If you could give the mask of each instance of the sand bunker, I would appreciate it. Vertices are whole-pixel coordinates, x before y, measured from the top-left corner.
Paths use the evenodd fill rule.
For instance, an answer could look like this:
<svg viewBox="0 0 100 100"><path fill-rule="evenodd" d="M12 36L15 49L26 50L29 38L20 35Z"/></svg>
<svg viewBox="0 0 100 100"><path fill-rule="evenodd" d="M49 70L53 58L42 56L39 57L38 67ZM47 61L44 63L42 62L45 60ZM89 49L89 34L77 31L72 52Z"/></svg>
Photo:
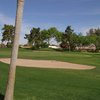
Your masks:
<svg viewBox="0 0 100 100"><path fill-rule="evenodd" d="M22 59L18 59L17 62L17 66L30 67L46 68L52 68L67 69L72 69L81 70L85 70L94 69L95 67L94 66L90 66L84 65L76 64L65 62L58 61L52 60L36 60ZM10 64L10 58L3 58L1 59L0 57L0 61L5 63Z"/></svg>

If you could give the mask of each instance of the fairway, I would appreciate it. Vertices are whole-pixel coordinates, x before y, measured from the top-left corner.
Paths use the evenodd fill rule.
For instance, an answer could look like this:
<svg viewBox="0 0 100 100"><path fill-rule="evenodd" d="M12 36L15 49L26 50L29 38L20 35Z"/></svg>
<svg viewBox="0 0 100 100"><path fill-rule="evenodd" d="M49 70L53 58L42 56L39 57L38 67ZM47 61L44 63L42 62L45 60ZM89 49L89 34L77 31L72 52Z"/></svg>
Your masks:
<svg viewBox="0 0 100 100"><path fill-rule="evenodd" d="M30 67L31 68L23 67L17 67L16 78L15 91L14 96L15 100L99 100L100 98L100 57L100 53L91 53L71 52L62 52L53 50L47 51L35 51L23 49L20 49L19 52L19 59L41 60L54 60L64 62L68 62L72 63L85 65L92 66L96 66L96 68L91 70L83 70L57 69L43 68L45 69L40 68L36 68L36 65L34 68ZM2 62L0 62L0 93L4 94L5 92L7 77L8 73L9 65ZM0 49L0 58L10 58L10 55L11 49Z"/></svg>

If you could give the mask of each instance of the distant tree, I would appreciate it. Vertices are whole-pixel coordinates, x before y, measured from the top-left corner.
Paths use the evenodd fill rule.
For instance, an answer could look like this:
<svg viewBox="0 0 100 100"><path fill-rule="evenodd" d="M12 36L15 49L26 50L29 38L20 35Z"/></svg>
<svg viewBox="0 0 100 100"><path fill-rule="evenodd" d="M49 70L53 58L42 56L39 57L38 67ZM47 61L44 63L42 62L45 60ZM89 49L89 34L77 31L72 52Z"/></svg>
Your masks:
<svg viewBox="0 0 100 100"><path fill-rule="evenodd" d="M100 37L99 35L96 39L96 43L95 43L97 50L100 50Z"/></svg>
<svg viewBox="0 0 100 100"><path fill-rule="evenodd" d="M92 28L87 32L87 36L94 36L95 34L94 29Z"/></svg>
<svg viewBox="0 0 100 100"><path fill-rule="evenodd" d="M100 36L100 28L95 29L91 28L92 29L89 29L88 33L87 31L87 36Z"/></svg>
<svg viewBox="0 0 100 100"><path fill-rule="evenodd" d="M57 31L54 37L57 42L61 42L63 32Z"/></svg>
<svg viewBox="0 0 100 100"><path fill-rule="evenodd" d="M55 37L56 33L58 32L56 28L57 27L52 27L47 30L48 31L47 34L47 38L48 44L50 44L50 40Z"/></svg>
<svg viewBox="0 0 100 100"><path fill-rule="evenodd" d="M88 36L92 44L93 42L95 44L97 49L100 49L100 28L96 28L98 29L91 29L87 32L87 36Z"/></svg>
<svg viewBox="0 0 100 100"><path fill-rule="evenodd" d="M95 32L96 36L100 36L100 28L96 29L95 28Z"/></svg>
<svg viewBox="0 0 100 100"><path fill-rule="evenodd" d="M42 40L40 29L41 28L32 28L30 32L30 34L25 34L25 37L24 38L28 40L28 44L30 45L34 45L34 47L39 48L41 46Z"/></svg>
<svg viewBox="0 0 100 100"><path fill-rule="evenodd" d="M50 28L51 30L52 36L56 41L57 42L61 42L62 34L62 32L58 31L59 30L55 27Z"/></svg>
<svg viewBox="0 0 100 100"><path fill-rule="evenodd" d="M25 34L24 40L25 39L27 39L28 43L26 44L32 46L33 44L33 40L30 34Z"/></svg>
<svg viewBox="0 0 100 100"><path fill-rule="evenodd" d="M47 30L45 29L41 31L41 38L42 42L47 42L49 46L50 43L50 40L53 38L58 42L62 41L61 40L61 32L58 31L56 27L52 27Z"/></svg>
<svg viewBox="0 0 100 100"><path fill-rule="evenodd" d="M80 44L81 42L82 46L86 46L90 44L90 42L91 42L89 37L85 36L81 36L80 39Z"/></svg>
<svg viewBox="0 0 100 100"><path fill-rule="evenodd" d="M42 42L47 42L48 46L50 43L49 44L51 36L51 35L48 31L48 30L45 29L41 31L41 36Z"/></svg>
<svg viewBox="0 0 100 100"><path fill-rule="evenodd" d="M62 41L61 46L62 48L66 48L70 50L73 50L75 47L75 40L77 36L74 32L74 30L70 27L72 26L67 26L66 31L65 29L65 33L62 34Z"/></svg>
<svg viewBox="0 0 100 100"><path fill-rule="evenodd" d="M0 41L5 42L3 41L7 42L7 47L8 45L13 43L14 33L15 27L12 25L7 25L6 23L2 29L3 33L2 31L2 40Z"/></svg>

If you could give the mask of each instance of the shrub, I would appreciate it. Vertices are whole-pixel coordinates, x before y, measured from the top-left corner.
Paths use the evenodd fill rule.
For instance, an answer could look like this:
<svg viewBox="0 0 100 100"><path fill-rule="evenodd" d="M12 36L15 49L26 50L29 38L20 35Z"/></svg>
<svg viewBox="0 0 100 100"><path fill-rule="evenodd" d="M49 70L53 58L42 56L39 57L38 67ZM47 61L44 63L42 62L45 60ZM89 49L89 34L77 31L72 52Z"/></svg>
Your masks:
<svg viewBox="0 0 100 100"><path fill-rule="evenodd" d="M0 48L6 48L7 46L6 45L2 43L1 45L0 43Z"/></svg>
<svg viewBox="0 0 100 100"><path fill-rule="evenodd" d="M12 48L12 43L8 42L6 46L9 48Z"/></svg>
<svg viewBox="0 0 100 100"><path fill-rule="evenodd" d="M48 44L45 42L41 44L41 48L48 48L49 44Z"/></svg>

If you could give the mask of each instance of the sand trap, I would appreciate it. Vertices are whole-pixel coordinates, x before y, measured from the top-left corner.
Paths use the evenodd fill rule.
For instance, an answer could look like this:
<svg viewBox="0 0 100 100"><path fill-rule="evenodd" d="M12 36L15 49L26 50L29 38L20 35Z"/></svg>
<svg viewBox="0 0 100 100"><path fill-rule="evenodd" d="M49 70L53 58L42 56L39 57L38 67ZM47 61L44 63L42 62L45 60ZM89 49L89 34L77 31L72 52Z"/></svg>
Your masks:
<svg viewBox="0 0 100 100"><path fill-rule="evenodd" d="M17 62L17 66L30 67L46 68L52 68L67 69L72 69L81 70L85 70L94 69L95 67L94 66L90 66L84 65L76 64L65 62L58 61L52 60L36 60L22 59L18 59ZM10 58L3 58L1 59L0 57L0 61L5 63L10 64Z"/></svg>

